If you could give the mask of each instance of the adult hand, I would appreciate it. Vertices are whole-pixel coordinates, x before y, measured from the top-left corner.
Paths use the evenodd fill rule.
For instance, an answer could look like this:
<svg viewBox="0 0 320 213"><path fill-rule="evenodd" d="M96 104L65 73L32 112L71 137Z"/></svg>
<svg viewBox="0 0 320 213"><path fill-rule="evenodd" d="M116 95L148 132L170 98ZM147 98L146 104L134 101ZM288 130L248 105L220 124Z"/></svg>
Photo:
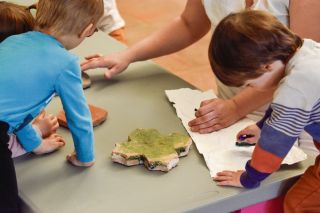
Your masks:
<svg viewBox="0 0 320 213"><path fill-rule="evenodd" d="M225 100L216 98L214 99L206 100L201 102L200 108L195 113L196 118L190 121L188 124L193 132L198 132L202 134L204 133L208 133L222 129L231 125L240 119L240 117L237 112L237 107L233 100Z"/></svg>
<svg viewBox="0 0 320 213"><path fill-rule="evenodd" d="M238 133L236 137L237 137L236 141L237 140L239 139L241 135L250 135L253 137L249 137L244 140L248 143L253 143L251 144L257 143L260 137L261 131L261 130L256 124L252 124L254 125L251 125L242 130Z"/></svg>
<svg viewBox="0 0 320 213"><path fill-rule="evenodd" d="M100 55L101 54L96 54L85 57L85 61L81 63L81 70L84 71L89 69L100 68L106 68L109 70L105 71L104 75L106 79L109 79L125 70L129 65L131 61L125 57L123 53L117 53L106 56Z"/></svg>
<svg viewBox="0 0 320 213"><path fill-rule="evenodd" d="M228 186L243 187L240 181L241 174L245 171L242 170L234 171L223 170L225 171L219 172L215 175L217 176L212 179L217 182L217 185L224 186Z"/></svg>
<svg viewBox="0 0 320 213"><path fill-rule="evenodd" d="M91 167L94 163L94 161L85 163L81 162L78 160L75 152L72 153L66 156L67 161L71 163L72 165L80 167Z"/></svg>

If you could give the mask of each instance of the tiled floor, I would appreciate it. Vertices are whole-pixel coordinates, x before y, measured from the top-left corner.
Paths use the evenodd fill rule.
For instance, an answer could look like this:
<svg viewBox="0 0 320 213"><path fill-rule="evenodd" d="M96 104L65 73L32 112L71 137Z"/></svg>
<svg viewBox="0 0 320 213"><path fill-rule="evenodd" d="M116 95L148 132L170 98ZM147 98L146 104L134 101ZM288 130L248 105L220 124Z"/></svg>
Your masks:
<svg viewBox="0 0 320 213"><path fill-rule="evenodd" d="M164 26L182 12L186 3L186 0L117 0L119 10L126 23L126 35L129 46ZM196 87L203 90L212 89L216 90L216 86L213 74L212 74L208 60L207 53L210 37L210 33L195 44L183 50L173 54L154 59L154 61L169 71L192 84Z"/></svg>

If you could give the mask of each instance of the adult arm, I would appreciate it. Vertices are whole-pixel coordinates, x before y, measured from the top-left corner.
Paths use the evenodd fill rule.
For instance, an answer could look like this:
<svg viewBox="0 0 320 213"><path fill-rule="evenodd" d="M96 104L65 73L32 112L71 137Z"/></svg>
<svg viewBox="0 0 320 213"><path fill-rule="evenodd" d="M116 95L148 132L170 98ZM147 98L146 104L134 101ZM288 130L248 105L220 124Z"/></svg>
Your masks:
<svg viewBox="0 0 320 213"><path fill-rule="evenodd" d="M129 64L133 62L145 60L169 54L180 50L194 43L204 36L210 29L211 24L206 14L201 0L188 0L185 8L182 14L165 27L123 51L114 55L97 57L89 57L88 61L82 63L82 70L100 67L105 67L109 69L105 74L106 78L110 78L126 69Z"/></svg>
<svg viewBox="0 0 320 213"><path fill-rule="evenodd" d="M318 0L290 0L289 10L290 20L290 29L294 32L301 36L303 38L309 38L314 40L320 42L320 27L319 23L320 17L320 1Z"/></svg>

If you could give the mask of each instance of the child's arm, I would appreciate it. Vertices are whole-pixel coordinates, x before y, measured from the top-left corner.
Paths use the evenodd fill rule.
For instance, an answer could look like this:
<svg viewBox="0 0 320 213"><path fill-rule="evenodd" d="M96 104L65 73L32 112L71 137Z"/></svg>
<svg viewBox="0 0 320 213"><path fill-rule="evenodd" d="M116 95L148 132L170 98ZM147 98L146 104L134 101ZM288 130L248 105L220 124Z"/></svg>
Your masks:
<svg viewBox="0 0 320 213"><path fill-rule="evenodd" d="M208 133L222 129L227 127L231 125L248 114L271 101L274 90L273 88L268 91L259 91L247 85L244 89L231 99L226 100L220 99L214 99L202 102L200 107L195 114L196 118L190 121L188 125L190 126L192 131L202 133Z"/></svg>
<svg viewBox="0 0 320 213"><path fill-rule="evenodd" d="M80 162L85 163L93 162L94 160L93 130L91 116L88 106L86 102L82 87L80 68L78 62L75 57L64 71L63 70L56 82L55 88L61 99L66 116L69 128L71 132L73 139L77 158Z"/></svg>
<svg viewBox="0 0 320 213"><path fill-rule="evenodd" d="M30 123L15 133L24 149L28 152L30 152L37 148L41 143L42 139L40 132L36 131L33 127L31 123Z"/></svg>
<svg viewBox="0 0 320 213"><path fill-rule="evenodd" d="M27 152L32 152L38 155L49 153L54 151L64 146L66 144L65 143L64 139L60 136L51 132L50 135L43 137L43 135L40 129L34 125L29 124L28 125L16 133L16 137L11 138L9 142L9 149L10 149L12 153L12 157L16 157L21 155ZM33 130L32 129L36 132L37 136L41 137L40 138L40 142L39 144L36 136L31 136L34 134L29 134L27 138L25 135L25 131L31 131ZM28 130L29 126L29 125L31 126L31 130Z"/></svg>
<svg viewBox="0 0 320 213"><path fill-rule="evenodd" d="M307 105L302 102L304 101L299 102L303 97L296 96L297 107L289 107L279 104L273 103L268 111L262 121L257 123L257 127L262 127L259 141L255 147L251 160L248 161L245 167L246 171L225 171L217 173L217 177L213 179L219 182L219 185L242 186L246 188L254 188L259 186L261 181L268 177L272 173L276 171L280 167L281 163L293 145L297 138L309 121L310 114L311 112L300 108L300 106Z"/></svg>

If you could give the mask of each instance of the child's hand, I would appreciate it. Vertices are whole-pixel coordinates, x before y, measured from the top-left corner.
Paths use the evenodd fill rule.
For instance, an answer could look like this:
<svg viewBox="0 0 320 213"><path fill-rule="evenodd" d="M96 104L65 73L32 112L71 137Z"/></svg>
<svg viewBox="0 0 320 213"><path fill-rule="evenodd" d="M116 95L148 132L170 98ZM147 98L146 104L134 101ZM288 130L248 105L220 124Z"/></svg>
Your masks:
<svg viewBox="0 0 320 213"><path fill-rule="evenodd" d="M45 153L50 153L59 149L65 145L65 141L64 140L60 135L56 134L51 134L50 136L42 140L41 144L35 149L32 152L36 154L36 155L47 154Z"/></svg>
<svg viewBox="0 0 320 213"><path fill-rule="evenodd" d="M247 138L246 137L245 142L253 144L258 142L259 138L260 138L261 130L256 124L252 124L254 125L251 125L242 130L238 133L236 137L237 137L236 140L238 141L241 135L252 135L252 137Z"/></svg>
<svg viewBox="0 0 320 213"><path fill-rule="evenodd" d="M91 167L94 163L94 161L86 163L81 162L78 160L75 152L72 153L66 156L67 161L71 163L72 165L82 167Z"/></svg>
<svg viewBox="0 0 320 213"><path fill-rule="evenodd" d="M45 111L42 111L35 119L33 122L33 125L37 127L41 132L42 136L42 138L46 138L53 133L55 133L59 126L58 120L56 116L52 115L53 114L46 115Z"/></svg>
<svg viewBox="0 0 320 213"><path fill-rule="evenodd" d="M208 133L222 129L231 125L241 118L240 117L237 112L237 107L235 103L231 100L225 100L216 98L211 100L202 101L200 107L195 114L196 118L190 121L188 124L193 132Z"/></svg>
<svg viewBox="0 0 320 213"><path fill-rule="evenodd" d="M217 185L224 186L228 186L243 187L240 181L240 178L241 174L245 171L241 170L236 171L232 171L224 170L226 171L219 172L215 175L217 176L212 179L217 182Z"/></svg>

